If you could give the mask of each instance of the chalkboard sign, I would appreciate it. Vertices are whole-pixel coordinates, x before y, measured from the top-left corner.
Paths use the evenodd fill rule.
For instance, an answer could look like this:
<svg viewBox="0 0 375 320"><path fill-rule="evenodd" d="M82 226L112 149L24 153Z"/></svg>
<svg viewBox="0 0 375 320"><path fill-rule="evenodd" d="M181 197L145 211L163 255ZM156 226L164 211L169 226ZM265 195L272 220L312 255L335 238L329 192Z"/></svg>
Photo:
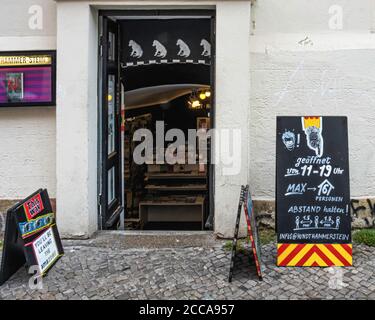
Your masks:
<svg viewBox="0 0 375 320"><path fill-rule="evenodd" d="M277 117L276 166L276 219L278 250L278 266L339 266L352 264L351 230L349 179L347 117L331 117L307 116L305 117Z"/></svg>
<svg viewBox="0 0 375 320"><path fill-rule="evenodd" d="M0 273L0 285L6 281L26 263L28 267L33 266L37 266L41 276L45 275L63 254L63 249L55 221L55 215L53 212L48 193L46 189L40 189L8 210L7 214L2 257Z"/></svg>

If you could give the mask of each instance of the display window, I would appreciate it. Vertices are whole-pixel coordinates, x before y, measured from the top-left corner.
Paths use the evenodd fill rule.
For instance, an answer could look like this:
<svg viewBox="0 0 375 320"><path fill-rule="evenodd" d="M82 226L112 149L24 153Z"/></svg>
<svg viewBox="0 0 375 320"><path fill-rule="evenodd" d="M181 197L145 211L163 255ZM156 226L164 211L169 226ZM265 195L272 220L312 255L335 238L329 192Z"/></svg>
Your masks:
<svg viewBox="0 0 375 320"><path fill-rule="evenodd" d="M56 51L29 51L27 52L0 52L0 107L23 106L54 106L56 98Z"/></svg>

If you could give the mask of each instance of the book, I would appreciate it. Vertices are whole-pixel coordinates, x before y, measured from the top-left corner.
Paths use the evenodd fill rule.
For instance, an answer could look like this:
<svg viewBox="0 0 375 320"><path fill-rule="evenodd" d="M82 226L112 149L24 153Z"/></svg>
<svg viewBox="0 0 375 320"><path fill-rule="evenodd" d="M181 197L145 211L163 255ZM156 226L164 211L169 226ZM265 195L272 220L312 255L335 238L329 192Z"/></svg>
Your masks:
<svg viewBox="0 0 375 320"><path fill-rule="evenodd" d="M6 73L6 80L5 78L6 84L6 88L7 98L9 102L22 101L23 99L24 94L23 83L23 73Z"/></svg>

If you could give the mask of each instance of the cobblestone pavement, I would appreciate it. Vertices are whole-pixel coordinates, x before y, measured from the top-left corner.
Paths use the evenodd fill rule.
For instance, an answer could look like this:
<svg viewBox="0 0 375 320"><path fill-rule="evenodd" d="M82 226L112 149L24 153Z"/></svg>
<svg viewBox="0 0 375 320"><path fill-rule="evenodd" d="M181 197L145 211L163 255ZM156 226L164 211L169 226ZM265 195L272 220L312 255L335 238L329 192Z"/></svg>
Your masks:
<svg viewBox="0 0 375 320"><path fill-rule="evenodd" d="M354 267L346 268L280 268L275 266L276 249L274 243L262 246L262 254L264 281L259 281L256 276L254 267L249 265L248 255L239 255L232 283L227 282L230 252L223 248L225 241L214 240L212 235L207 235L201 246L178 245L166 247L164 243L148 247L135 241L131 246L124 246L132 236L113 234L109 238L100 236L93 240L64 241L65 254L44 280L42 290L33 290L28 287L29 277L23 268L0 288L0 299L212 299L375 299L375 248L359 245L354 246ZM178 236L172 241L179 243Z"/></svg>

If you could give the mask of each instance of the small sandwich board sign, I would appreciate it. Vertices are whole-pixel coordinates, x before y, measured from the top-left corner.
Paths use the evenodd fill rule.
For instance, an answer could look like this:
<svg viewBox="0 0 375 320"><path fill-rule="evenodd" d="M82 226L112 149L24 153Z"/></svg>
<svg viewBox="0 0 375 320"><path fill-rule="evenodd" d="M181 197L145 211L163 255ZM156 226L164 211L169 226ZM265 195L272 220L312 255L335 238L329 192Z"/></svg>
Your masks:
<svg viewBox="0 0 375 320"><path fill-rule="evenodd" d="M64 253L62 245L56 224L55 218L47 191L46 189L40 189L22 201L19 202L7 211L5 231L0 272L0 286L5 282L24 265L31 266L37 266L39 271L39 275L44 276L59 259Z"/></svg>
<svg viewBox="0 0 375 320"><path fill-rule="evenodd" d="M276 203L277 247L277 266L307 267L316 266L322 267L333 266L352 266L352 256L350 203L347 118L343 116L290 116L288 117L277 117L276 168Z"/></svg>
<svg viewBox="0 0 375 320"><path fill-rule="evenodd" d="M248 185L244 186L241 186L240 198L239 200L234 234L232 245L232 249L228 282L231 282L233 277L233 272L235 261L237 248L238 234L242 207L244 207L244 211L247 225L248 239L251 243L252 251L256 266L256 270L259 280L262 280L261 263L261 254L260 249L259 238L253 209L253 205L251 196Z"/></svg>
<svg viewBox="0 0 375 320"><path fill-rule="evenodd" d="M254 208L252 200L250 191L248 186L246 186L247 190L247 193L245 197L246 200L244 204L244 208L247 225L248 235L251 244L257 272L259 278L262 279L261 264L260 266L261 260L261 254L260 243L255 217Z"/></svg>

